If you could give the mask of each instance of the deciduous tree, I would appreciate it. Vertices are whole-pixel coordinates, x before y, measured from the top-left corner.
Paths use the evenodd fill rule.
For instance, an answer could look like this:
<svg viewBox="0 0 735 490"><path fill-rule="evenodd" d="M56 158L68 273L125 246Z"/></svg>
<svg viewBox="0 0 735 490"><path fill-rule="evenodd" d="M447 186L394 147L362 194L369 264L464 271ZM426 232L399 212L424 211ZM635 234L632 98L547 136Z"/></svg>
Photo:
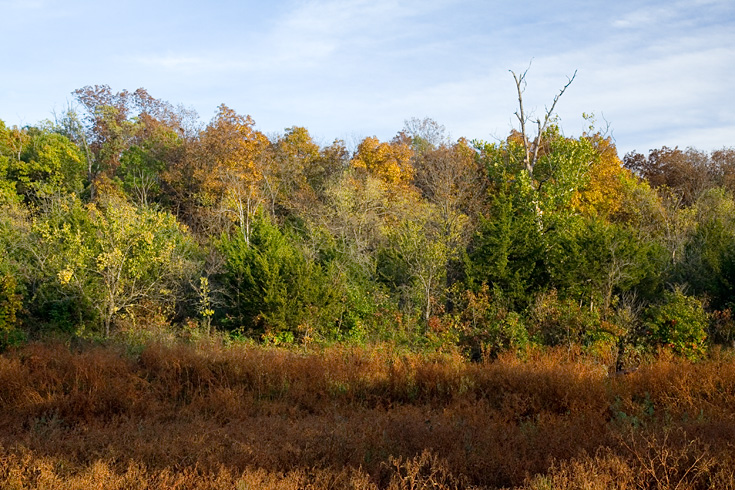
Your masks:
<svg viewBox="0 0 735 490"><path fill-rule="evenodd" d="M169 213L134 206L123 200L107 196L98 203L82 204L77 197L72 196L61 202L54 213L43 216L36 220L33 229L36 240L32 251L36 261L35 265L47 282L45 293L47 302L62 294L94 312L103 333L108 337L116 319L132 307L145 302L176 304L177 288L190 264L192 245L184 230Z"/></svg>
<svg viewBox="0 0 735 490"><path fill-rule="evenodd" d="M194 178L202 182L200 199L205 205L217 207L234 219L247 242L250 238L252 221L264 199L262 187L263 171L260 165L260 158L268 143L267 137L254 129L254 120L249 116L242 116L223 104L218 109L216 116L203 132L201 139L201 158L205 164L200 166Z"/></svg>
<svg viewBox="0 0 735 490"><path fill-rule="evenodd" d="M399 138L391 143L381 142L375 137L367 137L359 144L356 152L351 161L352 168L361 169L378 178L387 184L395 186L405 186L409 185L413 176L414 170L411 164L412 150L409 144Z"/></svg>

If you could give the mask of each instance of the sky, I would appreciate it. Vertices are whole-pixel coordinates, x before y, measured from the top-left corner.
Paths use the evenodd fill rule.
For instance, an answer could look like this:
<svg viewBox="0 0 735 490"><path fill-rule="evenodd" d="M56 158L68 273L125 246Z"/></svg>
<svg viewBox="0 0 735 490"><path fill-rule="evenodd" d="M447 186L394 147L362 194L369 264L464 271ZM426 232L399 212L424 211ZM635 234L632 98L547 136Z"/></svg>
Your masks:
<svg viewBox="0 0 735 490"><path fill-rule="evenodd" d="M488 141L503 140L516 125L517 93L511 70L519 74L528 69L523 97L526 110L539 118L576 70L576 77L557 105L558 123L566 136L578 136L591 125L582 114L594 114L597 128L605 129L616 143L620 154L667 146L692 147L708 151L735 144L735 0L623 0L609 1L499 0L278 0L262 1L116 0L0 0L0 27L5 43L0 52L0 117L7 125L33 125L74 104L73 90L89 85L109 85L114 92L144 87L153 97L196 110L203 123L210 121L220 103L253 117L257 128L271 136L293 126L305 126L317 142L327 145L339 137L351 147L368 135L388 140L404 127L406 119L428 117L445 126L452 140L460 137Z"/></svg>

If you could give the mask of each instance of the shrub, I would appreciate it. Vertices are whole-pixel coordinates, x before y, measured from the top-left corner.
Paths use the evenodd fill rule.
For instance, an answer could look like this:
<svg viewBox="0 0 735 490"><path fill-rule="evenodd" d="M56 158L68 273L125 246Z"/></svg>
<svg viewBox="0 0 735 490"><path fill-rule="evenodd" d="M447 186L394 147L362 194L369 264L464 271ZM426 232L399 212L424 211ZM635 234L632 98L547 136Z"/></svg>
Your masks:
<svg viewBox="0 0 735 490"><path fill-rule="evenodd" d="M17 284L15 278L11 275L4 275L0 277L0 351L11 345L19 343L23 338L23 334L19 329L19 322L17 315L22 307L22 296L16 292Z"/></svg>
<svg viewBox="0 0 735 490"><path fill-rule="evenodd" d="M528 343L529 339L524 320L519 314L508 309L499 295L491 293L487 285L483 285L477 293L467 290L464 295L460 318L460 345L472 358L477 360L481 355L496 357L500 352L513 349L523 349Z"/></svg>
<svg viewBox="0 0 735 490"><path fill-rule="evenodd" d="M136 207L123 200L108 196L94 204L84 204L75 196L60 199L57 204L58 210L46 213L36 220L33 227L33 252L42 285L34 295L41 317L60 318L76 327L95 322L105 336L109 336L112 328L128 313L144 303L173 304L181 297L180 290L194 265L195 246L184 226L178 223L172 214L145 207Z"/></svg>
<svg viewBox="0 0 735 490"><path fill-rule="evenodd" d="M731 308L727 308L723 310L717 310L713 312L711 317L712 321L711 336L711 340L714 342L731 345L735 348L735 321Z"/></svg>
<svg viewBox="0 0 735 490"><path fill-rule="evenodd" d="M260 217L254 222L251 236L247 238L238 230L230 236L224 235L217 245L225 260L222 281L229 304L225 323L234 330L239 329L264 336L267 340L282 343L290 339L310 337L314 334L329 335L343 314L343 282L338 270L308 259L279 227L264 217Z"/></svg>
<svg viewBox="0 0 735 490"><path fill-rule="evenodd" d="M705 352L707 335L708 316L704 309L701 301L694 297L685 295L679 288L672 292L666 293L661 304L651 306L646 313L645 332L651 345L668 347L678 354L693 360L700 358Z"/></svg>
<svg viewBox="0 0 735 490"><path fill-rule="evenodd" d="M597 311L587 308L583 308L579 302L571 298L560 298L555 289L538 295L535 302L531 307L529 316L531 324L529 328L531 335L540 343L551 346L579 344L594 340L595 334L599 332L600 322Z"/></svg>

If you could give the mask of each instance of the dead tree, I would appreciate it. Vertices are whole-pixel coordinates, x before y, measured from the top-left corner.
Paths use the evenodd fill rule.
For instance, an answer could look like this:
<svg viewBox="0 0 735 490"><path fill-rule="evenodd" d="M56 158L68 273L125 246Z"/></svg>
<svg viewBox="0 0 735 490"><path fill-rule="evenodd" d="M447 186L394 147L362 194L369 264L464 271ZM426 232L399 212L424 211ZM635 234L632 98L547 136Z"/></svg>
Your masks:
<svg viewBox="0 0 735 490"><path fill-rule="evenodd" d="M534 121L526 114L523 104L523 95L526 85L525 79L530 65L522 74L518 75L513 71L509 70L513 75L516 85L518 97L519 108L515 113L520 125L522 141L524 149L524 168L527 173L531 187L536 191L540 190L542 182L536 182L534 174L534 170L539 158L539 151L543 143L543 136L552 117L556 105L563 94L573 81L577 73L576 69L572 76L560 91L554 98L551 107L546 110L544 115L543 122L539 117ZM543 213L539 201L538 194L533 197L533 204L536 214L537 227L541 231L543 228ZM533 139L529 138L529 134L527 128L529 122L536 124L537 132Z"/></svg>
<svg viewBox="0 0 735 490"><path fill-rule="evenodd" d="M526 85L525 79L528 71L528 67L522 74L518 75L513 71L509 70L513 75L516 85L518 97L519 109L514 113L520 122L521 135L525 153L524 160L524 166L529 176L530 182L534 183L534 169L539 157L539 151L543 143L542 139L545 131L551 119L556 105L561 97L576 77L577 71L571 77L560 91L554 98L551 107L546 110L543 119L537 118L534 122L525 112L523 102L523 95ZM534 138L530 140L527 128L529 122L536 124L537 132Z"/></svg>

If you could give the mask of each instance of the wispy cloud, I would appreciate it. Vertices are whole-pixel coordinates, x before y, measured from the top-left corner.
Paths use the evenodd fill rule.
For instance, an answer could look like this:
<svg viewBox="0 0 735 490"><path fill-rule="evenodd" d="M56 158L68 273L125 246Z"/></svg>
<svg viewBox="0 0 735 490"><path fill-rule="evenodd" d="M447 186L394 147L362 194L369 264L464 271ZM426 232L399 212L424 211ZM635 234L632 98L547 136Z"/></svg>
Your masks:
<svg viewBox="0 0 735 490"><path fill-rule="evenodd" d="M642 29L668 21L677 17L676 10L672 7L667 7L641 8L628 13L617 19L613 20L612 25L617 28L626 29Z"/></svg>
<svg viewBox="0 0 735 490"><path fill-rule="evenodd" d="M89 83L107 83L117 90L144 86L155 96L176 103L192 104L204 115L211 114L220 102L253 116L263 131L279 131L291 125L305 125L324 141L354 133L390 138L410 116L435 118L457 137L483 138L504 137L513 124L516 97L509 69L524 70L533 58L525 99L529 109L541 113L576 68L580 73L557 107L566 134L578 134L585 125L580 113L593 111L611 121L620 147L628 149L671 138L699 138L673 144L710 144L709 134L723 137L735 118L735 109L730 92L735 84L735 2L731 0L620 1L612 3L548 2L488 2L473 0L285 0L277 2L223 2L212 5L186 0L181 4L135 0L121 4L70 0L63 4L46 0L0 0L0 26L10 38L24 37L26 49L4 52L4 65L14 72L0 80L0 118L22 114L27 121L46 113L74 89ZM64 14L86 29L70 29ZM99 19L115 17L115 27L100 24ZM138 18L142 8L150 8L145 19Z"/></svg>

